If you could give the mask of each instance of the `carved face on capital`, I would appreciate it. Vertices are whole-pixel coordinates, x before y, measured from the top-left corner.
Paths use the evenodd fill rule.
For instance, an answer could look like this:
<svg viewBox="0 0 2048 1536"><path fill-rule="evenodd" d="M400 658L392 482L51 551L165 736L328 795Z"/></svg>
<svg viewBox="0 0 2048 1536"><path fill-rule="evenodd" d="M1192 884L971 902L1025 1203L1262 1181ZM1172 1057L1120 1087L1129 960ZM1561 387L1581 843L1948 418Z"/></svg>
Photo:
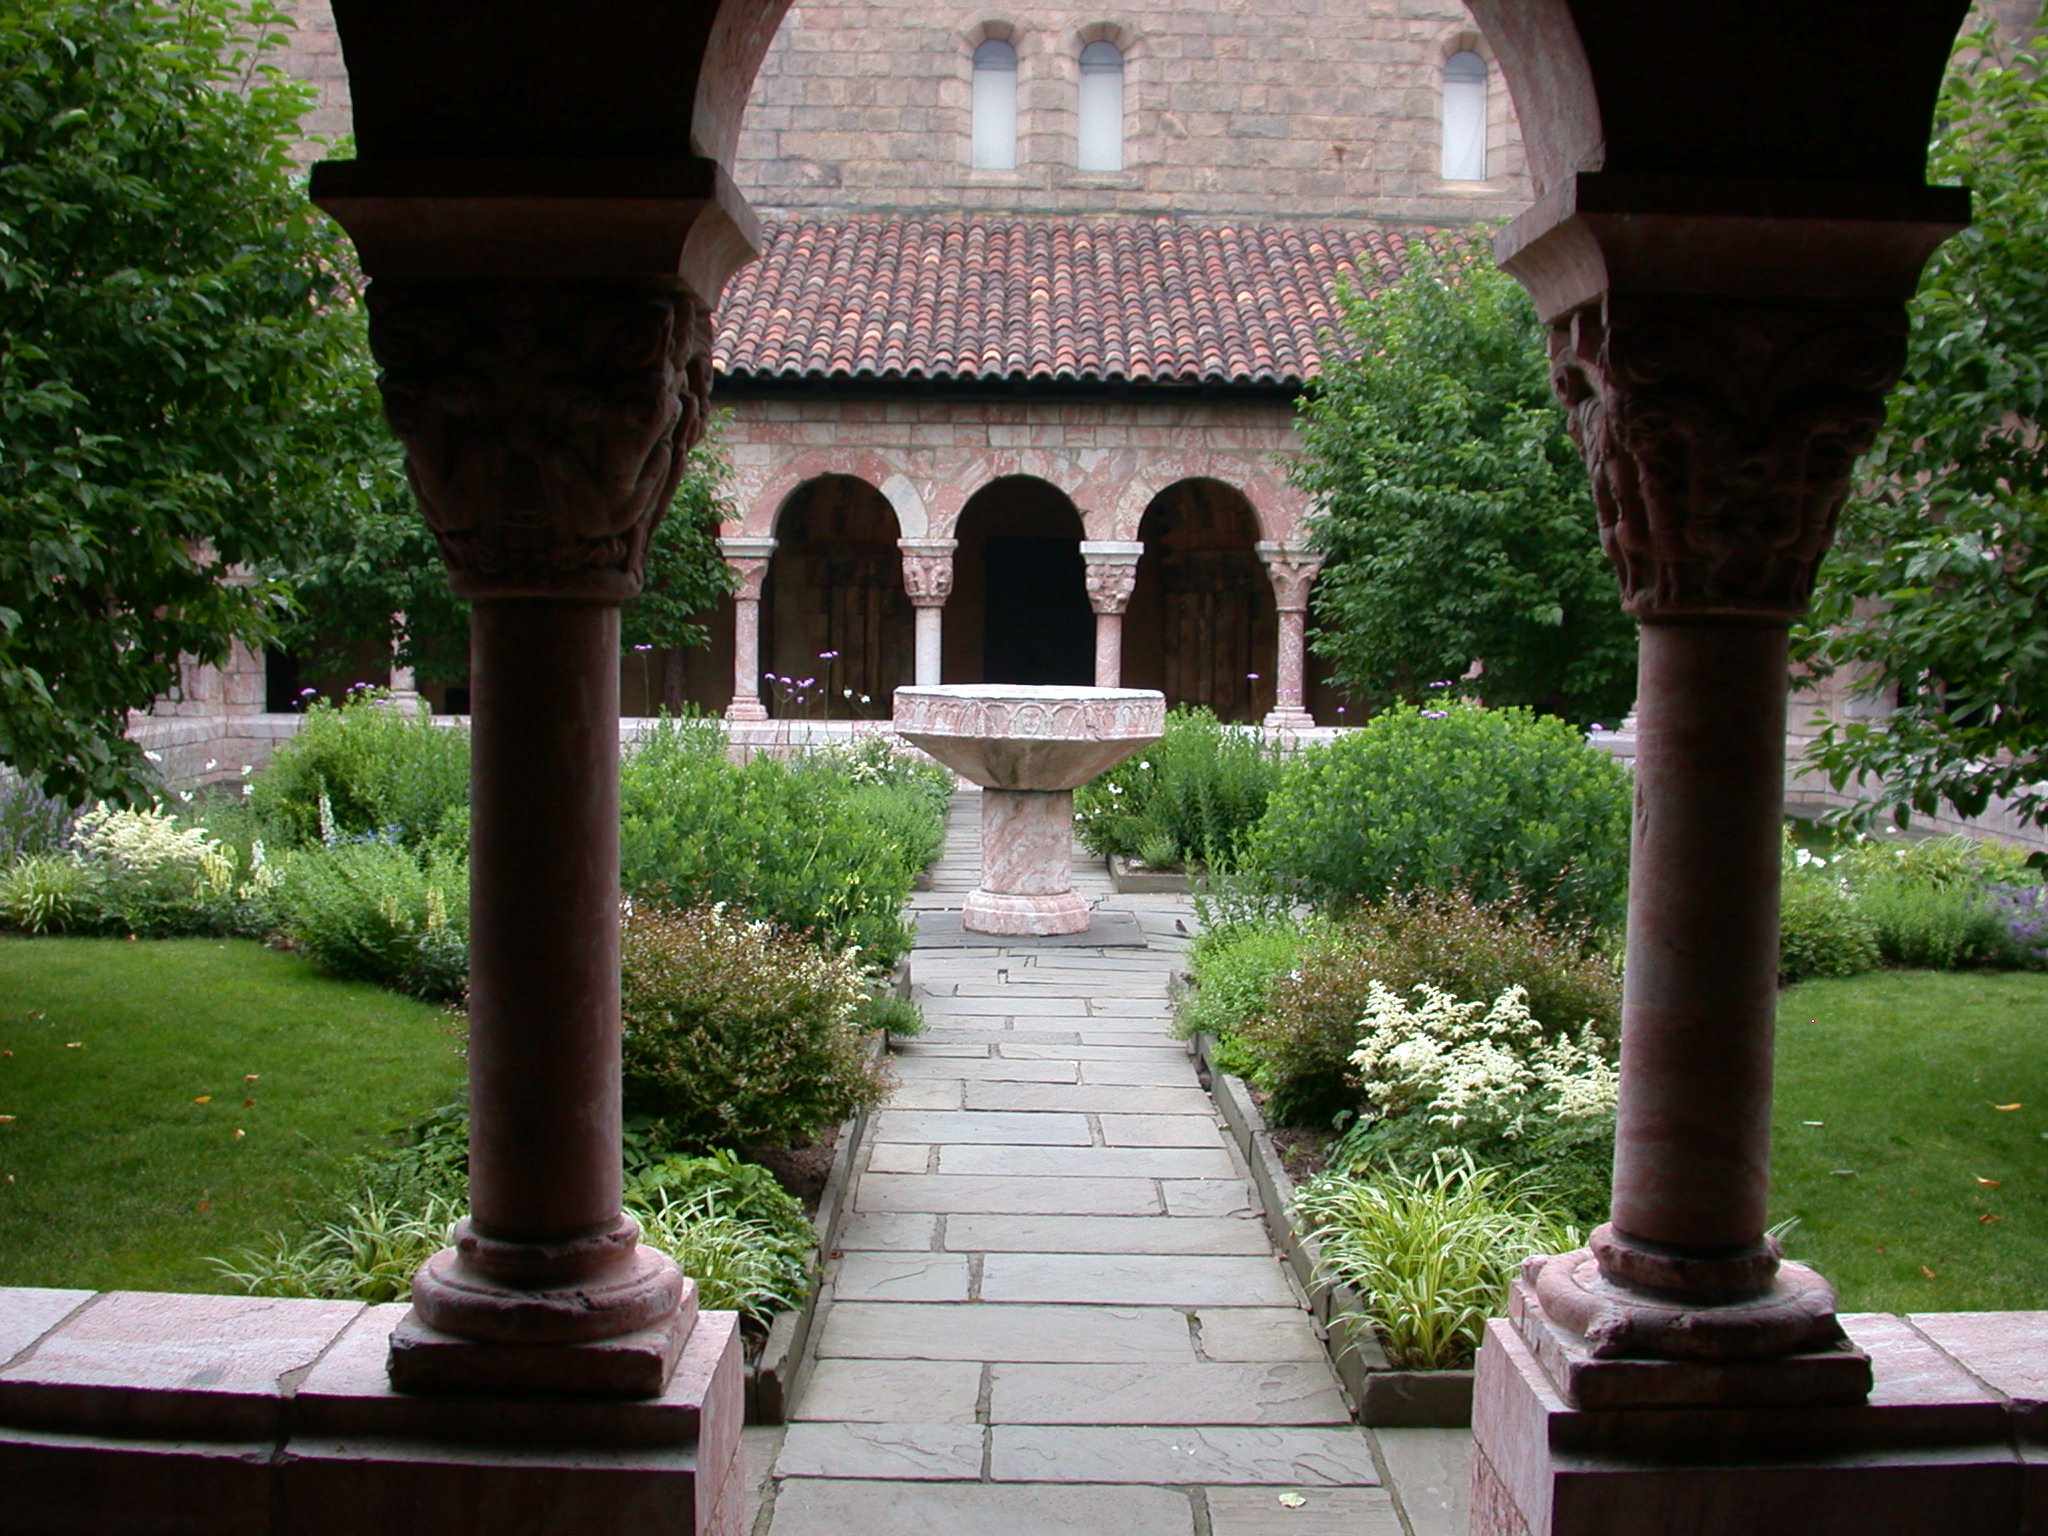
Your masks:
<svg viewBox="0 0 2048 1536"><path fill-rule="evenodd" d="M638 589L647 541L672 497L688 451L702 434L709 383L709 329L688 297L634 285L521 282L379 283L370 290L371 332L388 419L406 447L409 476L424 513L439 537L456 589L470 595L629 596Z"/></svg>

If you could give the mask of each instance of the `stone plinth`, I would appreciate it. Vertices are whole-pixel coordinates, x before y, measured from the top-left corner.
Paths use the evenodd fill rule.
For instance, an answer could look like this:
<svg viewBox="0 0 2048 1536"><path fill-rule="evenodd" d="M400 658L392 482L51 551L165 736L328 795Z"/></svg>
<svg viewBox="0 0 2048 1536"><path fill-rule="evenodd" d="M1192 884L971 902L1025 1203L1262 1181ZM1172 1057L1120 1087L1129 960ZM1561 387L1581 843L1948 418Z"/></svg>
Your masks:
<svg viewBox="0 0 2048 1536"><path fill-rule="evenodd" d="M668 1536L739 1536L745 1478L740 1453L743 1368L734 1313L699 1313L665 1391L633 1401L487 1392L440 1398L395 1391L386 1378L387 1341L408 1308L291 1299L0 1289L0 1529L63 1536L149 1531L157 1536L430 1536L576 1535L593 1530Z"/></svg>
<svg viewBox="0 0 2048 1536"><path fill-rule="evenodd" d="M899 735L982 787L982 881L965 904L964 926L975 933L1044 936L1081 932L1090 923L1086 903L1072 889L1072 791L1162 736L1165 698L1158 691L973 684L897 689L893 722Z"/></svg>

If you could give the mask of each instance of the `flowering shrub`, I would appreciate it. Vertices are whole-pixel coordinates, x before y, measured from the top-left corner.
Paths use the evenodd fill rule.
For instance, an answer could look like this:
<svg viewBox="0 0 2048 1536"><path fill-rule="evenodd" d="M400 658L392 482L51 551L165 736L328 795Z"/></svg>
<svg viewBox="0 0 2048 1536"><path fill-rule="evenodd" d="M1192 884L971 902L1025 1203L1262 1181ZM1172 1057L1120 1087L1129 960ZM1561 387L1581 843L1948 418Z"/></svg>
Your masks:
<svg viewBox="0 0 2048 1536"><path fill-rule="evenodd" d="M43 793L11 770L0 766L0 869L4 869L22 857L58 852L69 845L74 816L64 802Z"/></svg>
<svg viewBox="0 0 2048 1536"><path fill-rule="evenodd" d="M629 1111L658 1119L657 1141L680 1148L784 1146L807 1143L828 1126L880 1101L888 1085L854 1020L864 992L860 959L718 905L680 911L637 905L629 909L623 939L623 1056L625 1101Z"/></svg>
<svg viewBox="0 0 2048 1536"><path fill-rule="evenodd" d="M1490 1005L1460 1002L1440 988L1420 982L1412 1005L1378 981L1372 981L1360 1027L1363 1033L1350 1059L1373 1114L1382 1120L1419 1113L1428 1124L1482 1138L1525 1139L1533 1133L1580 1130L1612 1121L1619 1078L1609 1047L1589 1021L1575 1033L1549 1033L1529 1012L1525 987L1506 988Z"/></svg>
<svg viewBox="0 0 2048 1536"><path fill-rule="evenodd" d="M308 708L296 736L280 746L271 764L250 782L249 799L268 837L285 846L304 846L371 835L416 848L437 844L455 853L466 849L469 743L466 729L435 725L423 707L411 713L401 711L375 690L360 690L339 707L316 701Z"/></svg>
<svg viewBox="0 0 2048 1536"><path fill-rule="evenodd" d="M112 931L154 936L188 933L255 935L267 931L276 872L259 841L242 850L159 809L117 809L100 803L77 815L68 852L47 852L19 860L0 879L0 921L30 933Z"/></svg>
<svg viewBox="0 0 2048 1536"><path fill-rule="evenodd" d="M1255 1064L1253 1079L1269 1096L1268 1111L1280 1122L1324 1126L1360 1105L1351 1060L1375 982L1398 995L1426 982L1463 1002L1488 1002L1513 985L1525 988L1529 1011L1550 1034L1578 1034L1589 1022L1604 1042L1619 1039L1620 978L1615 963L1589 946L1587 931L1558 927L1519 903L1481 903L1466 893L1421 891L1307 927L1294 967L1266 983L1264 1008L1243 1014L1234 1033Z"/></svg>
<svg viewBox="0 0 2048 1536"><path fill-rule="evenodd" d="M2048 886L2037 885L2000 885L1990 888L1993 909L2004 926L2004 953L2010 963L2031 968L2048 968Z"/></svg>
<svg viewBox="0 0 2048 1536"><path fill-rule="evenodd" d="M1627 772L1562 721L1520 709L1484 709L1456 702L1445 710L1389 709L1329 746L1305 750L1283 769L1253 846L1259 864L1313 902L1340 906L1378 902L1388 895L1422 889L1463 889L1485 903L1515 898L1566 924L1610 925L1620 918L1626 884L1631 795Z"/></svg>
<svg viewBox="0 0 2048 1536"><path fill-rule="evenodd" d="M369 981L431 1001L458 1000L466 989L468 953L468 867L465 859L367 841L303 850L289 856L277 889L279 920L284 936L329 975Z"/></svg>
<svg viewBox="0 0 2048 1536"><path fill-rule="evenodd" d="M1279 767L1277 750L1256 730L1222 724L1209 709L1183 706L1169 713L1163 738L1075 792L1075 830L1085 846L1098 855L1138 858L1155 867L1194 864L1213 870L1231 868L1246 837L1264 814Z"/></svg>

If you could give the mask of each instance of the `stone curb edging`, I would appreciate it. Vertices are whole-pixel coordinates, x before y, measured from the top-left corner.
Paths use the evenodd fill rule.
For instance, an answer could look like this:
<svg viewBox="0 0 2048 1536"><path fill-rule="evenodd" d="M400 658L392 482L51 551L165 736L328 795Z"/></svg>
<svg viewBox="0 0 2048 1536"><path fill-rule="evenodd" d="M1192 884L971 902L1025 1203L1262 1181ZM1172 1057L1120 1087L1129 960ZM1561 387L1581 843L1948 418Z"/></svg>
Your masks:
<svg viewBox="0 0 2048 1536"><path fill-rule="evenodd" d="M1291 1217L1295 1186L1280 1157L1264 1118L1245 1081L1212 1067L1213 1037L1199 1034L1191 1044L1231 1134L1247 1164L1263 1208L1269 1233L1309 1299L1309 1310L1320 1326L1335 1370L1356 1408L1358 1422L1369 1427L1464 1428L1471 1423L1473 1373L1469 1371L1411 1371L1392 1368L1373 1330L1360 1313L1361 1298L1354 1287L1320 1274L1320 1246L1312 1236L1296 1232Z"/></svg>
<svg viewBox="0 0 2048 1536"><path fill-rule="evenodd" d="M1189 876L1181 870L1159 870L1138 864L1119 855L1110 855L1107 862L1112 889L1118 894L1191 894L1193 887Z"/></svg>
<svg viewBox="0 0 2048 1536"><path fill-rule="evenodd" d="M819 1314L826 1260L836 1247L837 1233L845 1212L850 1209L857 1182L857 1154L867 1130L870 1112L864 1111L843 1124L813 1223L819 1234L812 1265L815 1278L802 1307L775 1315L759 1357L747 1369L745 1384L745 1422L750 1425L784 1424L809 1368L808 1343ZM875 1039L869 1049L879 1056L889 1053L886 1032ZM899 973L896 984L907 988L907 968Z"/></svg>

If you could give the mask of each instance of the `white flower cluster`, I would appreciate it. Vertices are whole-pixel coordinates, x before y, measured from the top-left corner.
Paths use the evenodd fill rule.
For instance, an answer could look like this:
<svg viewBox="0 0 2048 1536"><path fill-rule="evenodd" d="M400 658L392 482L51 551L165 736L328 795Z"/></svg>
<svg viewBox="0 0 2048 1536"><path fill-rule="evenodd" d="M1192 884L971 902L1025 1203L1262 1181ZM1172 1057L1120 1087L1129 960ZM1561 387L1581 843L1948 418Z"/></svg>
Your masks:
<svg viewBox="0 0 2048 1536"><path fill-rule="evenodd" d="M129 874L148 876L173 865L199 872L220 846L201 828L180 828L172 817L159 811L117 809L102 802L81 814L76 821L76 842L83 855L113 863Z"/></svg>
<svg viewBox="0 0 2048 1536"><path fill-rule="evenodd" d="M1417 985L1415 1006L1378 981L1371 982L1358 1050L1350 1056L1367 1093L1383 1118L1421 1110L1435 1124L1486 1131L1516 1140L1535 1130L1583 1124L1613 1115L1619 1076L1589 1021L1576 1037L1548 1035L1528 1010L1525 988L1511 986L1490 1004L1460 1003L1448 993L1426 983Z"/></svg>

